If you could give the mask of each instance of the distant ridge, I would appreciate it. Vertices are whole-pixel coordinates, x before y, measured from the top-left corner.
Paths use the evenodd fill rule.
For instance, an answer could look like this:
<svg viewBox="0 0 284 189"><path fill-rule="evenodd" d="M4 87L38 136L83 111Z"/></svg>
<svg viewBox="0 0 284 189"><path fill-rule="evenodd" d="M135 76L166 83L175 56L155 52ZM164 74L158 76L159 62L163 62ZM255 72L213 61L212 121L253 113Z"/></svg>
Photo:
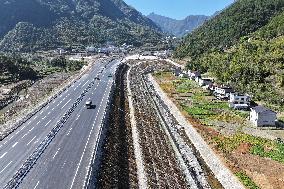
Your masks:
<svg viewBox="0 0 284 189"><path fill-rule="evenodd" d="M156 13L152 13L147 16L147 17L151 19L154 22L161 28L163 32L174 35L178 37L181 37L188 33L192 32L195 29L202 24L211 17L208 16L202 15L191 15L182 20L178 20L163 16L155 14Z"/></svg>

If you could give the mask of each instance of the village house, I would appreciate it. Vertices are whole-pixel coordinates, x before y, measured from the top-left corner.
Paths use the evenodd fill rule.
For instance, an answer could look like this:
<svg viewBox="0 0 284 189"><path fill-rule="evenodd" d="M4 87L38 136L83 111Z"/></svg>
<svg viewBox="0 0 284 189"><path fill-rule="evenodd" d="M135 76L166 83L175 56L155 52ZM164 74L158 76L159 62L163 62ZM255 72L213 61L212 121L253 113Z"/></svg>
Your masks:
<svg viewBox="0 0 284 189"><path fill-rule="evenodd" d="M212 80L210 79L205 79L201 78L203 79L199 79L199 86L209 86L213 84Z"/></svg>
<svg viewBox="0 0 284 189"><path fill-rule="evenodd" d="M215 87L214 95L219 99L223 100L225 99L229 99L230 92L231 93L235 92L234 91L232 87L226 86L218 86L220 87Z"/></svg>
<svg viewBox="0 0 284 189"><path fill-rule="evenodd" d="M249 95L236 93L230 93L229 103L229 107L231 108L238 109L248 109L250 106L251 99Z"/></svg>
<svg viewBox="0 0 284 189"><path fill-rule="evenodd" d="M190 79L195 80L197 78L201 78L201 73L198 71L188 71L188 75Z"/></svg>
<svg viewBox="0 0 284 189"><path fill-rule="evenodd" d="M275 126L276 121L277 117L277 116L276 112L273 111L262 106L258 106L251 108L250 116L250 120L254 125L258 127L265 126Z"/></svg>

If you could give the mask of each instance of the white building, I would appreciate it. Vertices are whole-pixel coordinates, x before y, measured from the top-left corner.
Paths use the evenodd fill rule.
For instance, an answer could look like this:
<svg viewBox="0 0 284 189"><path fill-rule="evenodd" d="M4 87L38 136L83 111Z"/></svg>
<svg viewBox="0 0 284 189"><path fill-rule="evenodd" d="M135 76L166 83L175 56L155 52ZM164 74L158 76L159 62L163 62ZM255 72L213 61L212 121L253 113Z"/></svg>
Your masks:
<svg viewBox="0 0 284 189"><path fill-rule="evenodd" d="M189 70L188 73L188 77L189 75L190 79L194 80L198 77L199 78L201 78L201 73L198 71L193 71Z"/></svg>
<svg viewBox="0 0 284 189"><path fill-rule="evenodd" d="M249 95L245 95L237 93L230 93L229 103L229 107L231 108L238 109L248 109L250 105L251 99Z"/></svg>
<svg viewBox="0 0 284 189"><path fill-rule="evenodd" d="M221 99L229 99L230 93L233 93L234 91L232 87L224 86L220 86L222 87L215 87L214 95L218 98Z"/></svg>
<svg viewBox="0 0 284 189"><path fill-rule="evenodd" d="M273 111L262 106L258 106L251 108L250 116L250 120L254 125L258 127L261 126L275 126L275 121L276 123L277 116L276 112Z"/></svg>

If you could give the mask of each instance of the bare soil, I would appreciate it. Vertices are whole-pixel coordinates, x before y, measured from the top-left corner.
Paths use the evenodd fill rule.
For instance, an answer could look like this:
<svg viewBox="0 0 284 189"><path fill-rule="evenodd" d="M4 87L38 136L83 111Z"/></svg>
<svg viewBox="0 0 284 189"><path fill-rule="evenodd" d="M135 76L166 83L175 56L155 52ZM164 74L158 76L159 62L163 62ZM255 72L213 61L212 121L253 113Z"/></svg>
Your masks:
<svg viewBox="0 0 284 189"><path fill-rule="evenodd" d="M135 161L133 144L131 134L131 126L129 117L129 113L127 97L125 92L126 90L126 72L127 68L125 65L120 71L119 76L116 81L117 85L115 91L112 109L110 118L108 121L108 130L106 134L106 139L103 148L103 154L102 161L98 178L98 188L119 188L123 189L130 188L137 188L138 185L136 165Z"/></svg>

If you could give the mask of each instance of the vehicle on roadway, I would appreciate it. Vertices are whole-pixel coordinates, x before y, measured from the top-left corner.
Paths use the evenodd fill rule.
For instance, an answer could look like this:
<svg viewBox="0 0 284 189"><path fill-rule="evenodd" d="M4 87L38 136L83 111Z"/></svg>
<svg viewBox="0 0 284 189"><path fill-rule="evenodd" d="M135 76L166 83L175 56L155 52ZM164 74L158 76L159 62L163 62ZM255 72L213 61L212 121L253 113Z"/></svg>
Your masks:
<svg viewBox="0 0 284 189"><path fill-rule="evenodd" d="M100 80L100 78L99 77L95 77L96 80Z"/></svg>
<svg viewBox="0 0 284 189"><path fill-rule="evenodd" d="M86 105L87 109L91 109L93 107L92 100L91 101L90 99L86 101Z"/></svg>
<svg viewBox="0 0 284 189"><path fill-rule="evenodd" d="M108 76L108 77L112 77L112 76L111 72Z"/></svg>

